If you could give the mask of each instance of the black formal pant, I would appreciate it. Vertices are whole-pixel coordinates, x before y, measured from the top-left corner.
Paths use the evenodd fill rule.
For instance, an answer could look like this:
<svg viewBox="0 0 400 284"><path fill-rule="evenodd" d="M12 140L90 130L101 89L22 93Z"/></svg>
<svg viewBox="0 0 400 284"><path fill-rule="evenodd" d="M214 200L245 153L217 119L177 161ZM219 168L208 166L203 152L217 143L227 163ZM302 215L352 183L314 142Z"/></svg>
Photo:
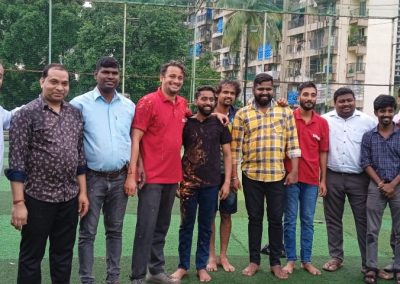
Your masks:
<svg viewBox="0 0 400 284"><path fill-rule="evenodd" d="M45 252L47 240L48 238L50 243L49 250L49 256L51 279L53 284L61 284L70 283L71 267L78 220L78 201L76 197L69 201L58 203L52 203L40 201L25 194L25 202L28 212L28 216L27 225L23 226L21 236L17 284L41 284L41 262Z"/></svg>
<svg viewBox="0 0 400 284"><path fill-rule="evenodd" d="M280 259L283 236L283 231L282 220L284 208L284 187L283 180L275 182L263 182L250 179L244 173L242 176L242 181L246 207L248 215L248 236L249 244L250 262L260 265L260 253L263 228L264 207L264 203L266 199L268 224L268 233L270 248L270 254L269 258L271 266L280 265Z"/></svg>

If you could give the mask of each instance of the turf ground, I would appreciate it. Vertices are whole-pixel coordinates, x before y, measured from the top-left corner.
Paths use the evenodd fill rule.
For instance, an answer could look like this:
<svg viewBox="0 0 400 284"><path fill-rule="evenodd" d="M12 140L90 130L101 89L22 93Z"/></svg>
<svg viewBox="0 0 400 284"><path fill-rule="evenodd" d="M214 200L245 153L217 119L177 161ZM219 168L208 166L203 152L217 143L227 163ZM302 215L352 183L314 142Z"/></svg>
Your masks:
<svg viewBox="0 0 400 284"><path fill-rule="evenodd" d="M279 283L269 272L268 256L262 255L261 271L251 278L243 277L240 272L248 263L247 232L247 217L242 192L239 192L238 213L233 216L233 230L229 247L229 253L232 264L236 267L236 271L232 273L223 272L222 268L211 274L213 278L213 283L268 283ZM350 209L346 207L344 219L344 240L345 260L344 267L337 272L333 273L323 272L321 276L313 277L300 269L296 270L285 283L362 283L362 275L360 271L361 266L353 218ZM0 180L0 283L16 283L17 264L20 236L19 232L10 226L11 195L9 184L3 175ZM136 220L136 212L137 198L130 198L125 219L123 234L123 250L121 262L121 283L129 283L128 277L130 270L133 237ZM322 201L319 197L315 219L315 233L313 251L313 262L319 269L328 258L326 230L322 207ZM165 248L166 262L166 268L168 272L174 272L178 263L178 234L180 218L179 213L179 203L175 202L171 224ZM104 229L101 220L95 245L95 256L94 273L97 279L97 283L105 283L105 246ZM389 212L389 208L387 208L384 218L380 236L379 257L380 267L390 261L391 253L389 242L391 223ZM79 283L77 257L77 252L75 247L71 283ZM47 253L42 265L43 283L50 283ZM194 268L191 268L188 277L184 278L183 283L198 283ZM265 224L263 241L267 242L266 224ZM391 281L381 281L381 283L390 283ZM197 232L193 233L196 241ZM195 246L191 252L194 256Z"/></svg>

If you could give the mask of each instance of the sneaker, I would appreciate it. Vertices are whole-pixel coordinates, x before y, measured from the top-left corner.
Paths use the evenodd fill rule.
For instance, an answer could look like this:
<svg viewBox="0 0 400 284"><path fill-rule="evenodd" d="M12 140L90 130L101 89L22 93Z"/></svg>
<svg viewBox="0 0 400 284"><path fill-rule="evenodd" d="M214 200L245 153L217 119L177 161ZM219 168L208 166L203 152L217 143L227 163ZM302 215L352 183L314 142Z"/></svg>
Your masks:
<svg viewBox="0 0 400 284"><path fill-rule="evenodd" d="M146 281L151 283L164 284L180 284L181 282L180 280L172 277L164 272L153 275L153 274L148 273L146 276Z"/></svg>
<svg viewBox="0 0 400 284"><path fill-rule="evenodd" d="M143 279L133 279L131 282L131 284L144 284L145 282L145 280Z"/></svg>

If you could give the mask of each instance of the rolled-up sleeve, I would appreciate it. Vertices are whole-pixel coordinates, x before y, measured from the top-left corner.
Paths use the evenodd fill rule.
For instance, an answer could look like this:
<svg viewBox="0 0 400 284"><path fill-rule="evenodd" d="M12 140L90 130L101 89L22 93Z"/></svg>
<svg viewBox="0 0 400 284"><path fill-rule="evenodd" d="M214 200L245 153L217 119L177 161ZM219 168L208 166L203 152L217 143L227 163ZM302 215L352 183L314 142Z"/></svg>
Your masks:
<svg viewBox="0 0 400 284"><path fill-rule="evenodd" d="M29 140L32 135L29 117L29 112L22 109L15 114L11 120L11 124L9 132L9 168L4 172L9 180L12 181L24 182L27 178L26 169L26 164L29 150L28 145Z"/></svg>
<svg viewBox="0 0 400 284"><path fill-rule="evenodd" d="M371 146L371 132L365 132L362 138L361 147L361 153L360 164L363 169L364 169L367 167L372 165Z"/></svg>
<svg viewBox="0 0 400 284"><path fill-rule="evenodd" d="M288 116L286 120L286 141L287 157L291 159L301 157L301 151L299 146L298 137L295 121L294 117L291 111L289 111Z"/></svg>

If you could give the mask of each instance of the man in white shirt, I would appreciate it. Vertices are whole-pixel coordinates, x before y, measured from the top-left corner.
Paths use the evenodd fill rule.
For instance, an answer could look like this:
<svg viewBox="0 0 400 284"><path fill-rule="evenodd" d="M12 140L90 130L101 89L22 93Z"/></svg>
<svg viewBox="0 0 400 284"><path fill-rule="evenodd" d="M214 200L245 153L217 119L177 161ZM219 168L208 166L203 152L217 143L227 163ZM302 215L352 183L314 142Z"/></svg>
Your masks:
<svg viewBox="0 0 400 284"><path fill-rule="evenodd" d="M0 122L2 127L0 127L0 138L1 136L0 143L0 168L0 172L2 172L3 164L4 147L3 130L5 129L9 129L11 120L12 112L6 110L2 107L0 105ZM0 62L0 88L2 87L4 75L4 68L2 64Z"/></svg>
<svg viewBox="0 0 400 284"><path fill-rule="evenodd" d="M326 222L328 239L328 246L331 259L322 266L324 270L332 272L338 270L343 264L344 259L343 246L343 226L342 222L345 200L347 195L354 217L358 243L362 260L362 271L365 271L366 251L366 204L369 178L360 165L360 158L361 142L363 134L377 125L373 118L355 109L355 99L354 92L348 88L339 88L334 94L334 100L335 110L324 114L323 117L328 121L329 129L329 141L330 141L327 166L327 175L326 180L327 190L327 194L324 199L324 210Z"/></svg>

